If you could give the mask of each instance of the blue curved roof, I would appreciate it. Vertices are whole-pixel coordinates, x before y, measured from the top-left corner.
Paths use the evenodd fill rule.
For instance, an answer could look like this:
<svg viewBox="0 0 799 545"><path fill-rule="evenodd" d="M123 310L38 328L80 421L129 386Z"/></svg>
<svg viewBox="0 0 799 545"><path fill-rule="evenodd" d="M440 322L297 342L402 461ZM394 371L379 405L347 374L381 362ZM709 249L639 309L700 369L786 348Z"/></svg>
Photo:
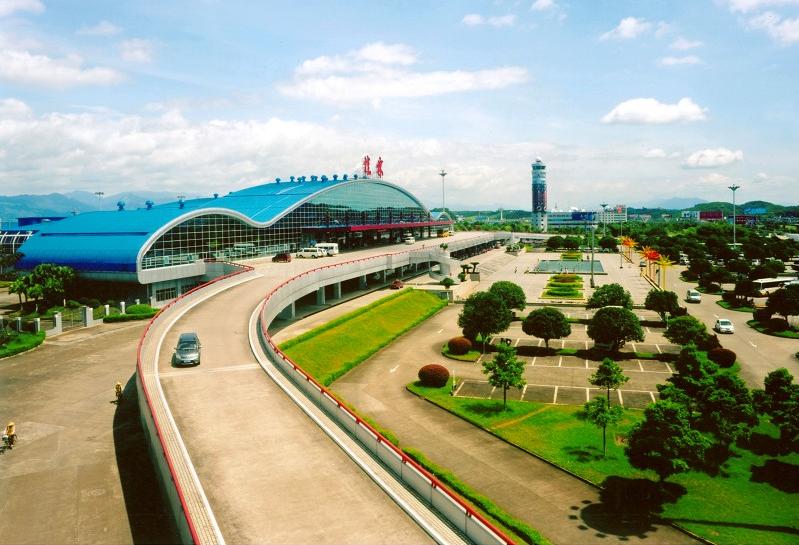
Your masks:
<svg viewBox="0 0 799 545"><path fill-rule="evenodd" d="M265 225L271 224L292 208L316 193L343 184L373 182L377 180L344 181L340 180L299 182L274 182L248 188L215 198L203 198L184 201L182 208L179 201L134 210L89 212L66 218L60 221L42 224L40 230L23 244L19 251L24 254L17 267L29 270L40 263L53 262L69 266L78 271L136 272L138 252L151 236L163 226L185 215L194 215L206 209L211 213L223 213L227 211L245 216L254 223Z"/></svg>

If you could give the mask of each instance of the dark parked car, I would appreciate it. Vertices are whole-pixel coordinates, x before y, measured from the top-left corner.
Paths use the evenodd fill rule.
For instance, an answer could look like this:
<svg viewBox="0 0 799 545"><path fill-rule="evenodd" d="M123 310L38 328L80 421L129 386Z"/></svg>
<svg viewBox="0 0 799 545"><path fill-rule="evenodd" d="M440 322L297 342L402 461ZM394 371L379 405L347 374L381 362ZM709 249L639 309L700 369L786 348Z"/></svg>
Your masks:
<svg viewBox="0 0 799 545"><path fill-rule="evenodd" d="M181 334L178 341L173 359L175 366L194 365L200 365L200 353L201 347L199 339L196 333L190 332Z"/></svg>
<svg viewBox="0 0 799 545"><path fill-rule="evenodd" d="M291 260L291 254L289 253L280 253L275 255L272 259L273 262L290 262Z"/></svg>

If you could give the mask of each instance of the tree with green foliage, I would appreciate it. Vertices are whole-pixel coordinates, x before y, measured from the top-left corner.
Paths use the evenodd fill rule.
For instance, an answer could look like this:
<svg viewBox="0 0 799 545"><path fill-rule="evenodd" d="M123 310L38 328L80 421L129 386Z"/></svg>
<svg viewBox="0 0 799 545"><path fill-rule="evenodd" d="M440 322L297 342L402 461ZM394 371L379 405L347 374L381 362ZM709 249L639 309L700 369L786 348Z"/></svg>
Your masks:
<svg viewBox="0 0 799 545"><path fill-rule="evenodd" d="M679 305L677 294L671 291L652 289L647 295L644 305L646 309L656 312L665 324L667 319L667 313L672 315L678 311Z"/></svg>
<svg viewBox="0 0 799 545"><path fill-rule="evenodd" d="M503 410L507 409L507 400L506 398L508 389L512 387L521 388L526 384L523 374L524 370L524 362L520 360L516 357L516 350L512 347L501 343L497 345L497 352L494 358L488 361L484 361L482 372L487 375L489 384L495 387L503 389Z"/></svg>
<svg viewBox="0 0 799 545"><path fill-rule="evenodd" d="M673 474L684 472L701 465L706 451L709 446L709 439L693 428L684 407L671 401L663 400L648 406L644 413L644 420L633 427L628 436L628 442L625 452L631 465L636 468L655 471L662 482Z"/></svg>
<svg viewBox="0 0 799 545"><path fill-rule="evenodd" d="M694 317L689 315L673 317L667 321L668 324L663 336L673 343L681 345L698 344L703 337L707 335L707 330L705 325Z"/></svg>
<svg viewBox="0 0 799 545"><path fill-rule="evenodd" d="M592 400L584 404L584 417L590 422L603 430L603 455L606 455L606 431L608 426L617 424L623 415L623 408L618 405L611 405L608 399L601 397L597 397Z"/></svg>
<svg viewBox="0 0 799 545"><path fill-rule="evenodd" d="M607 393L607 400L610 405L611 401L610 394L611 389L617 389L624 384L629 381L629 377L625 376L620 366L612 358L604 358L594 374L588 378L589 383L595 386L606 389Z"/></svg>
<svg viewBox="0 0 799 545"><path fill-rule="evenodd" d="M467 298L458 319L458 324L463 330L464 336L476 341L477 334L481 336L483 346L481 351L485 352L485 342L488 335L502 332L508 328L512 320L512 314L503 301L498 295L488 292L475 292Z"/></svg>
<svg viewBox="0 0 799 545"><path fill-rule="evenodd" d="M787 319L791 316L799 315L799 285L790 285L779 289L769 295L766 304L766 308L773 314L779 314L783 316Z"/></svg>
<svg viewBox="0 0 799 545"><path fill-rule="evenodd" d="M557 339L568 337L571 333L571 327L566 316L558 309L551 307L544 307L533 311L525 318L522 324L523 331L527 334L545 340L545 347L549 347L548 343L550 339Z"/></svg>
<svg viewBox="0 0 799 545"><path fill-rule="evenodd" d="M603 428L603 454L606 453L606 431L607 425L617 423L623 412L621 406L612 406L610 394L611 389L617 389L628 381L629 377L625 376L620 366L610 358L604 358L594 374L589 377L589 383L595 386L606 389L606 398L597 398L584 404L586 416L592 423Z"/></svg>
<svg viewBox="0 0 799 545"><path fill-rule="evenodd" d="M742 278L737 281L733 292L737 306L744 306L749 298L753 297L757 290L754 281L747 278Z"/></svg>
<svg viewBox="0 0 799 545"><path fill-rule="evenodd" d="M598 244L600 248L611 250L615 250L618 246L619 243L617 239L611 236L604 236L599 240Z"/></svg>
<svg viewBox="0 0 799 545"><path fill-rule="evenodd" d="M52 305L57 302L65 295L75 278L75 272L71 267L52 264L44 263L36 266L29 275L25 277L28 287L26 291L28 297L37 301L40 297Z"/></svg>
<svg viewBox="0 0 799 545"><path fill-rule="evenodd" d="M27 300L27 287L26 282L24 277L18 277L12 281L8 288L8 292L12 294L17 294L19 299L19 305L21 310L23 302L22 299L24 294L26 302Z"/></svg>
<svg viewBox="0 0 799 545"><path fill-rule="evenodd" d="M570 250L575 250L580 247L581 239L580 237L572 236L567 236L564 240L563 247Z"/></svg>
<svg viewBox="0 0 799 545"><path fill-rule="evenodd" d="M614 306L601 308L597 311L588 326L587 335L597 343L608 345L613 352L618 351L628 341L644 341L644 335L640 322L633 312L625 308Z"/></svg>
<svg viewBox="0 0 799 545"><path fill-rule="evenodd" d="M765 390L755 390L753 394L755 408L758 412L769 416L772 423L779 429L781 452L785 453L791 450L799 450L799 385L793 383L794 378L786 368L780 368L768 374L764 380Z"/></svg>
<svg viewBox="0 0 799 545"><path fill-rule="evenodd" d="M508 309L513 309L524 310L526 303L526 297L522 288L518 285L509 281L497 281L490 286L489 292L498 295L505 303Z"/></svg>
<svg viewBox="0 0 799 545"><path fill-rule="evenodd" d="M449 277L444 277L440 282L441 285L445 287L445 289L449 290L454 284L455 283L453 279Z"/></svg>
<svg viewBox="0 0 799 545"><path fill-rule="evenodd" d="M712 271L713 267L709 260L705 258L692 258L687 270L691 273L697 277L699 277L711 271Z"/></svg>
<svg viewBox="0 0 799 545"><path fill-rule="evenodd" d="M560 248L564 247L564 238L558 235L554 235L549 238L546 242L546 249L550 251L554 251Z"/></svg>
<svg viewBox="0 0 799 545"><path fill-rule="evenodd" d="M632 309L633 305L632 299L630 293L617 283L612 283L601 286L597 288L589 299L586 304L586 309L591 309L600 308L608 306L619 306L628 309Z"/></svg>

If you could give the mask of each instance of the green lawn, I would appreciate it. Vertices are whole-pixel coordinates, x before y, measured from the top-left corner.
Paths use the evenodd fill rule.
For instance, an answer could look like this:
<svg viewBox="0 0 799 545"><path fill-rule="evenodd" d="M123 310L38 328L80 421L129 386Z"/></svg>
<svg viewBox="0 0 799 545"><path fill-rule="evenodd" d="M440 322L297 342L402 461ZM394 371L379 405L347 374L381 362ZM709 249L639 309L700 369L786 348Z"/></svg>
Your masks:
<svg viewBox="0 0 799 545"><path fill-rule="evenodd" d="M425 291L406 289L399 293L389 296L339 318L284 343L280 347L289 357L323 384L328 385L399 336L436 313L448 303Z"/></svg>
<svg viewBox="0 0 799 545"><path fill-rule="evenodd" d="M670 477L669 482L684 486L688 491L674 503L664 503L662 515L716 543L727 545L762 544L795 544L799 539L799 527L796 515L799 511L797 476L799 469L799 454L777 457L756 454L744 449L736 449L736 456L725 465L723 475L712 477L696 471ZM597 484L601 484L609 476L656 479L655 473L635 469L629 465L623 451L623 438L633 424L643 417L643 411L627 409L622 422L612 430L608 430L608 456L602 456L602 431L577 417L582 407L508 401L509 411L502 411L501 401L450 397L448 388L437 389L411 384L408 389L482 428ZM755 431L776 437L776 430L769 425L762 425ZM761 480L767 461L772 469L767 477L773 484L753 480ZM792 486L792 492L782 492L776 486Z"/></svg>
<svg viewBox="0 0 799 545"><path fill-rule="evenodd" d="M8 343L0 345L0 358L8 357L34 348L42 343L45 338L45 334L43 331L38 333L32 333L24 332L14 335Z"/></svg>
<svg viewBox="0 0 799 545"><path fill-rule="evenodd" d="M756 320L750 320L745 323L751 327L761 333L768 335L787 338L799 339L799 329L794 328L790 328L785 331L773 331L762 325Z"/></svg>

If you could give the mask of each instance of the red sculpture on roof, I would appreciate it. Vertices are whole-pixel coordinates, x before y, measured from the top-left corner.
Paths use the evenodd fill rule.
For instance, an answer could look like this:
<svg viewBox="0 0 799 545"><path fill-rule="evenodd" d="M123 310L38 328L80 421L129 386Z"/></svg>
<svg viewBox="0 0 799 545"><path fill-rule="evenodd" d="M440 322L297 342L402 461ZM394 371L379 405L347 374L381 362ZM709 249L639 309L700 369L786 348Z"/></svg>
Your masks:
<svg viewBox="0 0 799 545"><path fill-rule="evenodd" d="M383 167L382 169L383 162L382 157L379 157L377 162L376 165L376 173L379 178L383 178Z"/></svg>
<svg viewBox="0 0 799 545"><path fill-rule="evenodd" d="M364 156L362 166L363 164L363 172L364 176L369 176L371 175L370 162L370 158L368 155Z"/></svg>

